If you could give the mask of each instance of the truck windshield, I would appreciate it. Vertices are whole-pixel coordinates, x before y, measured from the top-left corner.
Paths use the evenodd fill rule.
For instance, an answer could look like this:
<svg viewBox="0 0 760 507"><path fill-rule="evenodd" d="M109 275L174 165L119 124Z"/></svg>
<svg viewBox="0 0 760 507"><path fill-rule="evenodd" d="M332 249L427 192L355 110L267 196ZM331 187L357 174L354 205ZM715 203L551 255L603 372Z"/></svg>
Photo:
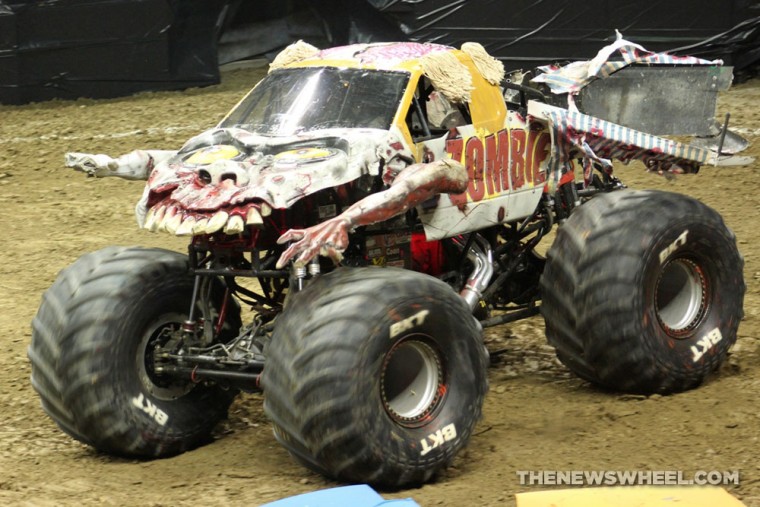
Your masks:
<svg viewBox="0 0 760 507"><path fill-rule="evenodd" d="M326 67L276 69L260 82L252 91L221 123L220 127L238 127L263 135L287 136L307 131L331 128L369 128L388 129L398 108L410 75L404 72Z"/></svg>

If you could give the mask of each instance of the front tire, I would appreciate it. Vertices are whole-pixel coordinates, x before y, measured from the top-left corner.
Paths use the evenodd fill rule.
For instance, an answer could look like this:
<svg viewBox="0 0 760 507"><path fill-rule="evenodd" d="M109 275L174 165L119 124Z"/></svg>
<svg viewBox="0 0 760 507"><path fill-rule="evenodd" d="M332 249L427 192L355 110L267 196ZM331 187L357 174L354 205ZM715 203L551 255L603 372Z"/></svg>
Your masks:
<svg viewBox="0 0 760 507"><path fill-rule="evenodd" d="M582 378L611 389L636 393L672 393L696 387L725 360L729 349L736 339L745 288L742 271L744 262L737 249L735 237L717 212L693 198L673 193L653 191L617 191L597 196L576 210L560 228L549 252L546 267L541 279L542 305L548 341L556 348L559 359Z"/></svg>
<svg viewBox="0 0 760 507"><path fill-rule="evenodd" d="M261 380L265 394L264 410L273 422L276 438L305 466L339 480L397 487L425 482L447 465L466 444L479 417L487 387L487 356L479 326L463 301L447 284L426 275L392 268L348 268L321 276L292 298L288 307L277 322Z"/></svg>
<svg viewBox="0 0 760 507"><path fill-rule="evenodd" d="M151 351L187 318L193 285L186 256L160 249L110 247L84 256L61 272L55 282L43 296L42 303L32 323L33 331L28 353L32 366L32 384L41 398L43 409L69 435L98 449L112 454L135 457L161 457L177 454L204 442L217 422L225 416L235 393L218 387L171 380L157 376L153 370ZM240 325L239 306L228 304L225 332L236 333ZM213 280L210 299L215 309L220 307L224 287L219 280Z"/></svg>

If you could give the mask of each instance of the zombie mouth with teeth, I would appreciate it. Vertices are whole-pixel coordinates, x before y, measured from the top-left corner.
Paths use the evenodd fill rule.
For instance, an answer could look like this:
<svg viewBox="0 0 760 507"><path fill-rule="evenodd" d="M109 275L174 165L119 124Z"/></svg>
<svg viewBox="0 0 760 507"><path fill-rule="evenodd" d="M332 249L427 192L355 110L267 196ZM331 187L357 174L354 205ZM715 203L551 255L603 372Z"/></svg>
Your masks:
<svg viewBox="0 0 760 507"><path fill-rule="evenodd" d="M239 234L248 226L263 225L263 219L271 215L273 209L286 209L304 196L332 186L348 183L364 170L368 164L377 167L379 160L349 161L352 152L374 152L366 146L356 147L361 142L355 133L344 132L342 137L333 136L312 138L319 144L303 145L309 137L303 136L296 140L289 137L274 140L235 128L211 130L192 140L175 155L155 167L150 175L146 189L140 204L147 212L141 226L152 231L166 231L178 235L212 234L221 231L227 234ZM387 133L375 133L368 137L366 131L359 134L362 138L387 138Z"/></svg>

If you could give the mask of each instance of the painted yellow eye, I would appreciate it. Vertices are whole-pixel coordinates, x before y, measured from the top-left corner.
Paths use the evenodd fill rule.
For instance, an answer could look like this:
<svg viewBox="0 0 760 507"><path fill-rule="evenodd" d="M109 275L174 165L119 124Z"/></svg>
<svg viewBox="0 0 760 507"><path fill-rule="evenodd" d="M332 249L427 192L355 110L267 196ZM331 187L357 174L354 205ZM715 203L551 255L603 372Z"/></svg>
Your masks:
<svg viewBox="0 0 760 507"><path fill-rule="evenodd" d="M214 145L197 151L185 160L185 163L195 165L207 165L219 160L229 160L237 157L240 153L240 151L234 147L229 145Z"/></svg>
<svg viewBox="0 0 760 507"><path fill-rule="evenodd" d="M326 159L336 154L336 150L328 148L313 148L311 147L285 151L278 154L274 157L276 162L285 163L305 163Z"/></svg>

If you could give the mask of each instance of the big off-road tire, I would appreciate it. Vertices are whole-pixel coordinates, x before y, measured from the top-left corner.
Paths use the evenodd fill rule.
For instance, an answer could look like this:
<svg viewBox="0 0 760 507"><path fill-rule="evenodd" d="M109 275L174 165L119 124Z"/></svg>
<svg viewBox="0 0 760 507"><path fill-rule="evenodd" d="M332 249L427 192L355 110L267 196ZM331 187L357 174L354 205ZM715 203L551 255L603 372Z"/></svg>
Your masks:
<svg viewBox="0 0 760 507"><path fill-rule="evenodd" d="M735 340L738 326L743 314L742 305L745 288L742 272L743 260L737 249L735 238L718 213L695 199L679 194L655 191L619 191L595 197L576 210L560 228L550 251L541 281L542 307L548 340L556 349L559 359L580 377L611 389L635 393L670 393L694 388L722 363Z"/></svg>
<svg viewBox="0 0 760 507"><path fill-rule="evenodd" d="M225 416L235 393L216 387L162 379L152 370L151 351L165 336L161 332L174 328L187 319L193 286L185 255L157 249L110 247L84 256L62 271L43 296L41 305L32 323L33 331L28 353L32 366L32 384L40 396L44 410L69 435L102 451L123 456L158 457L180 453L205 441L216 423ZM229 302L224 332L235 334L240 326L239 306ZM224 294L223 283L215 279L212 289L212 300L218 309Z"/></svg>
<svg viewBox="0 0 760 507"><path fill-rule="evenodd" d="M393 268L344 268L320 277L294 296L276 324L262 378L265 397L264 408L273 423L276 438L305 466L338 480L369 483L393 488L423 482L447 465L466 444L479 417L487 387L487 352L482 341L481 329L462 299L446 284L427 275Z"/></svg>

